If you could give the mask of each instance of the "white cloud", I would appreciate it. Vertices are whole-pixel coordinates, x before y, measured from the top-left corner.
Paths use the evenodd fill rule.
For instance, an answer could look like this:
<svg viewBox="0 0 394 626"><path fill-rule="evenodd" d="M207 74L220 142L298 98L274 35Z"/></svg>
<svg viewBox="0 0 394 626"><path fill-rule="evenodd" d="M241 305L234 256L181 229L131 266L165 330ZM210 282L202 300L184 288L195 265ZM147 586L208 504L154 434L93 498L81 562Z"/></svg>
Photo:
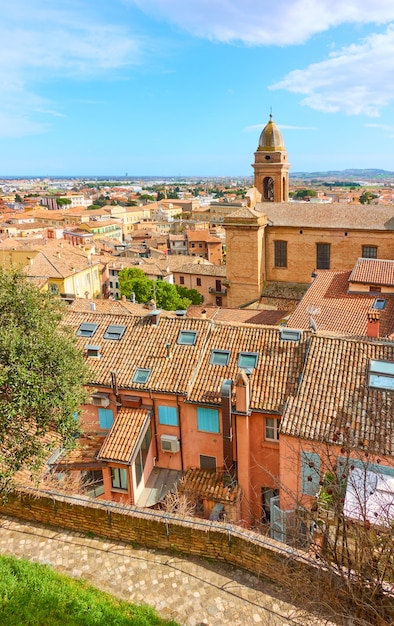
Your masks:
<svg viewBox="0 0 394 626"><path fill-rule="evenodd" d="M100 21L99 13L87 0L67 0L59 3L54 0L14 0L2 6L2 17L0 23L0 57L2 61L0 69L0 136L23 136L28 134L47 131L50 127L47 122L42 122L45 116L62 117L55 102L41 97L34 93L36 84L60 77L78 80L88 77L109 76L115 71L140 63L145 44L142 38L132 36L124 26L107 23L103 16Z"/></svg>
<svg viewBox="0 0 394 626"><path fill-rule="evenodd" d="M384 34L374 34L368 37L361 43L344 47L339 51L331 54L329 58L321 62L311 64L305 69L292 71L282 80L271 86L271 89L284 89L291 92L305 95L302 103L314 109L326 112L336 112L341 111L351 115L362 114L372 117L377 117L383 108L394 102L394 85L392 80L394 65L394 25L390 25Z"/></svg>
<svg viewBox="0 0 394 626"><path fill-rule="evenodd" d="M281 0L277 2L269 2L265 0L186 0L126 0L136 5L143 11L176 24L193 35L221 42L241 42L254 45L284 45L304 43L314 34L325 31L334 26L349 23L387 23L394 19L394 2L390 0L350 0Z"/></svg>

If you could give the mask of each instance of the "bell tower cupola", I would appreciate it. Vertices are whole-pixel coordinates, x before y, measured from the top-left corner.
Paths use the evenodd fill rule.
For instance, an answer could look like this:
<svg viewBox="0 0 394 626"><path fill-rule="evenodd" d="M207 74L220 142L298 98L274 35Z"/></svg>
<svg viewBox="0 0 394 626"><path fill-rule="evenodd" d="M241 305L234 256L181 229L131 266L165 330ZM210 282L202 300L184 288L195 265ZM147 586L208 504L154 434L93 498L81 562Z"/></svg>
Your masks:
<svg viewBox="0 0 394 626"><path fill-rule="evenodd" d="M272 119L271 113L269 121L262 131L259 140L259 144L255 154L255 161L253 165L254 171L254 185L261 194L263 202L287 202L289 198L289 170L290 166L282 135L279 129Z"/></svg>

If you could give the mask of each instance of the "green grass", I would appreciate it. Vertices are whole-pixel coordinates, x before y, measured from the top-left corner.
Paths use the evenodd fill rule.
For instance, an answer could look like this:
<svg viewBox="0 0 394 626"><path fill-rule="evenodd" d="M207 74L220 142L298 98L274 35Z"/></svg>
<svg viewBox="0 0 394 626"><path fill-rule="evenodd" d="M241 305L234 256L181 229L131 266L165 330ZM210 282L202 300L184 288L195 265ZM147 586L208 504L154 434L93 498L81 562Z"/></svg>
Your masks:
<svg viewBox="0 0 394 626"><path fill-rule="evenodd" d="M0 623L9 626L177 626L176 622L162 619L150 607L133 605L115 598L92 587L83 581L72 579L57 573L49 567L10 557L0 556Z"/></svg>

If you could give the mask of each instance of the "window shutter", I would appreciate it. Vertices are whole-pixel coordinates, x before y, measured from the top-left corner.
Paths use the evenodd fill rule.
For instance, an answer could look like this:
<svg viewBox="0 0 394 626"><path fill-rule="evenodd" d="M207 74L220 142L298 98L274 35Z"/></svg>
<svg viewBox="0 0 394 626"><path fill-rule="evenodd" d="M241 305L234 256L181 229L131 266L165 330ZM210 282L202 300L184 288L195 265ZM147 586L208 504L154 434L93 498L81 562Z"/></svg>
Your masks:
<svg viewBox="0 0 394 626"><path fill-rule="evenodd" d="M301 490L304 495L315 495L319 492L320 472L320 464L321 466L320 456L316 453L301 451Z"/></svg>

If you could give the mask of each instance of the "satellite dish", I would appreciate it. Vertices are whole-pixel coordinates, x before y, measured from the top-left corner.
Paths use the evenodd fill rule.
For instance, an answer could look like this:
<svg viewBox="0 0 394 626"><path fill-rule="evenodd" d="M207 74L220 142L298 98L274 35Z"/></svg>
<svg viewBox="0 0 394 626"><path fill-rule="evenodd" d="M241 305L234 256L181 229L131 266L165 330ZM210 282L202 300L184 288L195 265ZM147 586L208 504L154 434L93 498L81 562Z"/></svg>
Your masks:
<svg viewBox="0 0 394 626"><path fill-rule="evenodd" d="M317 327L316 323L314 319L310 314L309 317L309 328L313 330L315 332L317 332Z"/></svg>

